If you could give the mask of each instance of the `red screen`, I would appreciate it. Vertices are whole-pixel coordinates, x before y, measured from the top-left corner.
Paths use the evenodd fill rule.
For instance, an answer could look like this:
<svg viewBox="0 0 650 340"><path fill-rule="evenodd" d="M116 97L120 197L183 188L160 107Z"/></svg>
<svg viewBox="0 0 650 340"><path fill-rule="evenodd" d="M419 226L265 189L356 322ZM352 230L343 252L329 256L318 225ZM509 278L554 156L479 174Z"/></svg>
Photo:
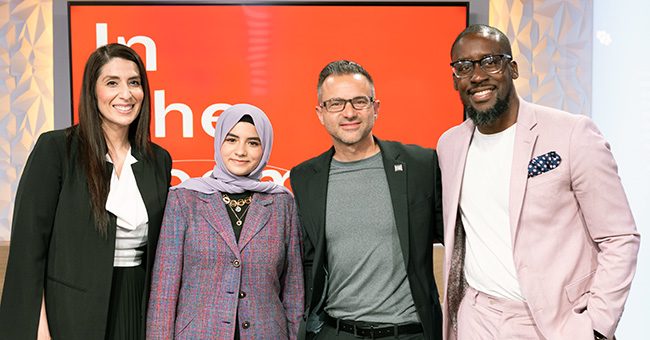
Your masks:
<svg viewBox="0 0 650 340"><path fill-rule="evenodd" d="M462 107L453 88L449 59L449 49L455 37L467 24L467 5L412 4L408 5L391 4L271 5L102 5L87 4L70 4L71 80L75 123L83 70L86 60L95 48L106 43L119 42L130 46L140 54L147 68L151 87L152 139L172 153L175 185L186 178L201 176L210 171L214 165L213 128L219 113L234 103L251 103L267 113L274 127L275 137L272 155L263 178L287 185L288 171L291 167L326 150L332 143L314 111L317 104L316 84L319 72L328 62L339 59L353 60L365 67L374 78L377 98L382 104L373 133L379 138L435 147L437 139L445 130L463 121Z"/></svg>

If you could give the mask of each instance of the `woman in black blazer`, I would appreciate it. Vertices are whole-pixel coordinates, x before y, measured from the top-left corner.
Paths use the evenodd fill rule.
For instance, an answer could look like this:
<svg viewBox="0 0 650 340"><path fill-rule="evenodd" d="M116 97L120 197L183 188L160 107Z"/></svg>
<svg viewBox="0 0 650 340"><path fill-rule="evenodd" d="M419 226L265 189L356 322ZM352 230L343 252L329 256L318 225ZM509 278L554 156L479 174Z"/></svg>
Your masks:
<svg viewBox="0 0 650 340"><path fill-rule="evenodd" d="M130 48L119 44L110 44L99 48L91 54L84 71L79 108L79 124L64 130L51 131L41 135L28 159L17 190L12 226L10 250L0 310L0 339L34 339L38 338L73 339L143 339L150 274L171 176L171 159L168 152L150 141L150 94L145 68L139 56Z"/></svg>

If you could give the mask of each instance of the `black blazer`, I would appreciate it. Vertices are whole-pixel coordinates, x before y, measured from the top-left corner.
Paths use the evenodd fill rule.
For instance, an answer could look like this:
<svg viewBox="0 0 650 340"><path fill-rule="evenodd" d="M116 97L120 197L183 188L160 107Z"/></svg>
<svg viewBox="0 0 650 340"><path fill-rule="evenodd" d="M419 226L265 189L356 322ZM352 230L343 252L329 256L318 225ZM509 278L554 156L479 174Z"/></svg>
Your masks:
<svg viewBox="0 0 650 340"><path fill-rule="evenodd" d="M433 273L433 242L442 243L443 235L440 174L436 152L422 147L375 139L380 147L392 202L400 244L403 251L403 257L416 309L423 326L426 339L442 339L441 328L441 310ZM326 272L327 262L325 236L325 223L328 180L330 165L334 152L332 147L330 150L293 168L290 175L291 185L297 202L299 214L304 230L304 263L306 302L306 310L300 333L301 338L305 338L305 333L313 329L311 323L323 313L325 286L328 279Z"/></svg>
<svg viewBox="0 0 650 340"><path fill-rule="evenodd" d="M96 229L92 215L85 171L79 165L77 161L79 150L76 128L73 128L71 143L68 151L66 134L64 130L51 131L41 135L29 157L19 183L15 203L12 226L10 249L2 299L0 306L0 339L35 339L40 314L41 298L44 291L50 332L54 339L104 339L112 280L116 226L116 217L111 214L107 236L103 237ZM132 150L132 154L139 161L131 166L148 212L148 239L146 253L146 283L143 301L143 327L146 313L150 275L171 176L171 160L169 152L153 144L154 157L147 159L137 150ZM112 165L107 162L107 170L112 171Z"/></svg>

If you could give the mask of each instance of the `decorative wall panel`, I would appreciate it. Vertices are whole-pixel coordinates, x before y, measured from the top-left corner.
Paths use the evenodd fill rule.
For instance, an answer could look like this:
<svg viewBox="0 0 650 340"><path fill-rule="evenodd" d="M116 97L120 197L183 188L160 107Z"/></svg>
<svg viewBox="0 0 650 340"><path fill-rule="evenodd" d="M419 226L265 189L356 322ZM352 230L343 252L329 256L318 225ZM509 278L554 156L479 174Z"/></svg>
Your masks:
<svg viewBox="0 0 650 340"><path fill-rule="evenodd" d="M53 128L52 0L0 0L0 241L9 239L11 216L16 187L26 159L38 135ZM514 57L519 64L520 76L516 83L519 94L528 100L577 113L591 115L592 49L592 34L593 2L585 0L490 0L490 24L502 29L512 41Z"/></svg>
<svg viewBox="0 0 650 340"><path fill-rule="evenodd" d="M514 57L518 64L520 77L516 82L518 94L527 100L540 104L580 114L591 115L592 75L593 1L583 0L490 0L490 24L502 30L511 40Z"/></svg>
<svg viewBox="0 0 650 340"><path fill-rule="evenodd" d="M38 136L43 132L53 129L53 69L52 0L0 0L0 241L9 240L13 202L19 178L27 158Z"/></svg>

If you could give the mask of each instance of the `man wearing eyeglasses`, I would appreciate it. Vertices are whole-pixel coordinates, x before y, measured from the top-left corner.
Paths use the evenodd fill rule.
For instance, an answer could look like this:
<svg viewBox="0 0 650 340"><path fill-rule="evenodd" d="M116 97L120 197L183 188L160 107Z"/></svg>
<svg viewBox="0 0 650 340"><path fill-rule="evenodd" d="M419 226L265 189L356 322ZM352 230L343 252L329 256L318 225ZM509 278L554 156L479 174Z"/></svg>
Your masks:
<svg viewBox="0 0 650 340"><path fill-rule="evenodd" d="M512 58L510 43L502 32L490 26L474 25L460 33L451 49L453 80L469 119L444 133L437 144L442 174L446 254L444 273L447 282L443 307L445 339L612 339L625 303L636 266L639 236L607 142L589 118L533 104L518 97L513 82L518 76L518 65Z"/></svg>
<svg viewBox="0 0 650 340"><path fill-rule="evenodd" d="M384 338L399 339L441 339L441 312L432 269L432 243L442 241L441 187L436 155L434 150L377 139L372 132L379 110L380 102L376 99L373 81L369 73L360 65L350 61L342 60L330 63L321 71L318 82L317 116L331 137L333 145L328 151L295 167L291 172L291 181L304 231L304 270L306 278L306 311L299 338L332 339Z"/></svg>

